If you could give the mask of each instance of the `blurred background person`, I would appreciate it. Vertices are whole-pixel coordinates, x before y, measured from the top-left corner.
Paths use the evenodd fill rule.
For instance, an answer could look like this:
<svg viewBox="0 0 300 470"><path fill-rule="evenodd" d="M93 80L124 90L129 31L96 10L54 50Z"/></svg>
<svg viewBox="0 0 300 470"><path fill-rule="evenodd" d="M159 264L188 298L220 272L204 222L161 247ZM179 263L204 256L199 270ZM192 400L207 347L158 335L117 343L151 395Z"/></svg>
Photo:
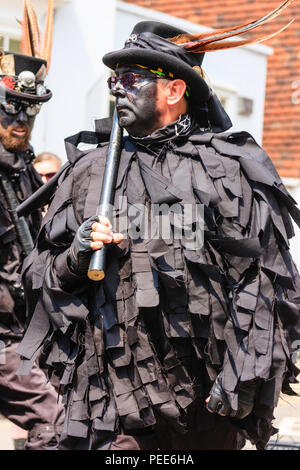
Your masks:
<svg viewBox="0 0 300 470"><path fill-rule="evenodd" d="M62 165L62 160L56 155L52 153L47 152L43 152L37 156L33 163L35 170L39 173L44 184L46 183L58 172Z"/></svg>

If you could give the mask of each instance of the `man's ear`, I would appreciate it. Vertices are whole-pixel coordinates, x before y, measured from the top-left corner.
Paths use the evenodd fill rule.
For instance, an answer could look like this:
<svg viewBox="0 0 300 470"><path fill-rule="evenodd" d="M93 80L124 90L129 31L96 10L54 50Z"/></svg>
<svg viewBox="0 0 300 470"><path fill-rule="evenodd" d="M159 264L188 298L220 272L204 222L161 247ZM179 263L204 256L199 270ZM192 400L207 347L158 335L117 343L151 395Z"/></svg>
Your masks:
<svg viewBox="0 0 300 470"><path fill-rule="evenodd" d="M168 87L167 104L172 105L170 106L177 104L184 96L186 89L186 83L181 79L176 79L169 82Z"/></svg>

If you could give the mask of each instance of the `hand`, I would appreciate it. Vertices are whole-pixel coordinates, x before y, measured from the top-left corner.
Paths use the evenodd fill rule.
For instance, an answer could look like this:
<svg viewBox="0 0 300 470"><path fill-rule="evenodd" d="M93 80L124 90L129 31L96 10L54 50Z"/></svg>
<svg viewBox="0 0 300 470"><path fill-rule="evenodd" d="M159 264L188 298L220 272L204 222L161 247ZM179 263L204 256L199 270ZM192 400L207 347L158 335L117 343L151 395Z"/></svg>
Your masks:
<svg viewBox="0 0 300 470"><path fill-rule="evenodd" d="M120 233L112 233L112 226L109 220L103 216L93 216L82 224L77 231L73 242L69 251L68 258L69 266L74 273L81 274L87 273L89 266L91 256L93 251L96 251L102 248L104 244L116 243L117 244L121 242L125 237Z"/></svg>
<svg viewBox="0 0 300 470"><path fill-rule="evenodd" d="M206 400L206 407L209 412L213 413L217 413L221 415L221 416L225 416L229 414L232 410L230 406L225 393L219 381L218 376L214 383L210 392L210 396Z"/></svg>
<svg viewBox="0 0 300 470"><path fill-rule="evenodd" d="M217 413L223 416L229 416L233 418L239 419L243 419L249 415L252 412L258 387L259 387L259 380L248 381L240 383L238 393L238 410L233 410L230 406L229 402L225 393L221 385L219 377L218 377L215 382L211 390L210 395L206 400L206 404L207 410L213 413Z"/></svg>

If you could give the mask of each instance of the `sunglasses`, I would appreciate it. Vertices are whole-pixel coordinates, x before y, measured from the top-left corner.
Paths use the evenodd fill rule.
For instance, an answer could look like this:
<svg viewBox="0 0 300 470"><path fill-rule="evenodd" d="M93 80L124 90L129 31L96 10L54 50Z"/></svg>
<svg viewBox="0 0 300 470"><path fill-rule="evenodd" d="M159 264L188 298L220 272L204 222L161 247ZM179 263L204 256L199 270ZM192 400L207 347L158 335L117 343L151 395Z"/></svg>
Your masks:
<svg viewBox="0 0 300 470"><path fill-rule="evenodd" d="M117 84L118 83L120 82L123 88L130 91L137 87L135 86L145 80L166 79L168 78L162 76L158 76L141 74L131 72L127 72L117 76L113 76L108 79L107 83L110 90L113 90Z"/></svg>
<svg viewBox="0 0 300 470"><path fill-rule="evenodd" d="M45 174L39 173L41 177L45 177L47 181L47 182L53 177L56 175L56 172L50 172Z"/></svg>
<svg viewBox="0 0 300 470"><path fill-rule="evenodd" d="M25 105L25 104L12 101L7 102L3 101L5 102L1 102L1 108L8 114L12 115L16 115L20 113L21 111L26 112L27 116L31 117L35 116L40 112L41 108L41 104L39 104Z"/></svg>

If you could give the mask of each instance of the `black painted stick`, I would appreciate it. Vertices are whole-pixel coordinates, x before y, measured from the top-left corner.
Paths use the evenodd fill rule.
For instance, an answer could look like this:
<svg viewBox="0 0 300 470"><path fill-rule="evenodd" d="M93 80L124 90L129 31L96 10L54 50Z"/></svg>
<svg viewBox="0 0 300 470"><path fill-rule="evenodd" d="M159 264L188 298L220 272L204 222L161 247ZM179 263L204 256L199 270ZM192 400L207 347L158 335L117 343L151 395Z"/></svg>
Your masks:
<svg viewBox="0 0 300 470"><path fill-rule="evenodd" d="M97 215L101 215L110 218L109 210L114 202L114 190L117 178L122 147L122 141L123 131L119 124L116 110L115 109L113 120L113 125L110 140L105 170L101 192L100 204ZM102 280L105 276L106 257L107 245L103 245L102 249L95 251L92 256L89 268L88 275L89 279L96 281Z"/></svg>

